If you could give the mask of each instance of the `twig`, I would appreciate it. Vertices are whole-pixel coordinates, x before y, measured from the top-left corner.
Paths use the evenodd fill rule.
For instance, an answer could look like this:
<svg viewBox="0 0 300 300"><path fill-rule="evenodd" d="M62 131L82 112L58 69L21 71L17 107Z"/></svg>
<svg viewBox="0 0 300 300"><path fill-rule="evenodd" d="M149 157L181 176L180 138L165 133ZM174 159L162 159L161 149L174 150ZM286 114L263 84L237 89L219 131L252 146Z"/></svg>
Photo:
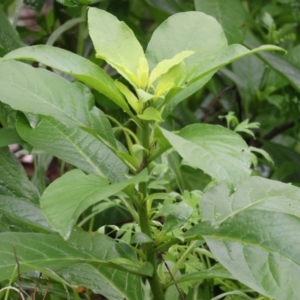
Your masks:
<svg viewBox="0 0 300 300"><path fill-rule="evenodd" d="M296 122L295 121L291 121L284 124L277 126L274 128L263 137L266 140L270 140L274 137L283 132L295 126L296 124ZM299 118L297 123L299 123L300 122L300 118Z"/></svg>
<svg viewBox="0 0 300 300"><path fill-rule="evenodd" d="M20 296L21 286L20 280L21 282L20 271L20 267L19 260L18 260L15 246L13 246L13 249L16 262L17 266L18 282L18 288L19 290L18 295L18 299L22 299L21 294Z"/></svg>
<svg viewBox="0 0 300 300"><path fill-rule="evenodd" d="M48 280L45 293L43 299L44 300L45 300L49 289L50 282L50 278L48 278Z"/></svg>
<svg viewBox="0 0 300 300"><path fill-rule="evenodd" d="M36 300L36 294L38 287L40 279L42 275L42 273L39 273L39 276L36 282L35 288L33 294L32 295L32 299L35 300Z"/></svg>
<svg viewBox="0 0 300 300"><path fill-rule="evenodd" d="M206 110L206 112L202 122L205 123L206 123L206 122L208 118L211 113L212 110L216 105L222 97L223 96L225 92L234 88L234 86L229 86L231 87L227 87L222 90L213 100L210 104L209 106Z"/></svg>
<svg viewBox="0 0 300 300"><path fill-rule="evenodd" d="M163 259L164 264L170 275L172 279L172 281L176 282L175 281L175 279L168 265L164 259L162 255L161 254L162 261ZM185 300L184 296L178 286L177 283L174 283L177 290L180 296L181 300Z"/></svg>

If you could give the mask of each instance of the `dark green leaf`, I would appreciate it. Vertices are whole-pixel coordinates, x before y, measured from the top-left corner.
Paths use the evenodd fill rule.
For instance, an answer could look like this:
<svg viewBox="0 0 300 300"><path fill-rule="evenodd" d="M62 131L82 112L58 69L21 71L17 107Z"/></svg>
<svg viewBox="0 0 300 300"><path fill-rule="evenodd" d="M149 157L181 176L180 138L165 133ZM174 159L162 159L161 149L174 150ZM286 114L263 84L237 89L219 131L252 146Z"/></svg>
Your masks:
<svg viewBox="0 0 300 300"><path fill-rule="evenodd" d="M13 144L19 144L23 142L16 130L12 128L1 128L0 131L0 148L6 146Z"/></svg>
<svg viewBox="0 0 300 300"><path fill-rule="evenodd" d="M3 10L3 7L0 3L0 48L1 48L6 52L8 52L21 47L24 46L24 45L19 36L17 32L13 27L9 21Z"/></svg>
<svg viewBox="0 0 300 300"><path fill-rule="evenodd" d="M91 134L78 127L72 128L67 127L53 118L43 117L34 129L30 127L26 120L20 118L16 124L17 131L23 139L35 147L53 155L89 173L96 174L109 178L113 182L121 181L124 180L127 169L121 160L115 155L101 142Z"/></svg>
<svg viewBox="0 0 300 300"><path fill-rule="evenodd" d="M147 180L147 173L143 172L131 179L114 184L110 184L108 180L94 174L86 175L81 170L72 170L53 182L45 191L40 200L42 210L51 226L57 231L66 239L68 238L74 225L81 214L90 206L121 191L129 185L138 183ZM63 211L63 214L59 213Z"/></svg>
<svg viewBox="0 0 300 300"><path fill-rule="evenodd" d="M8 148L0 148L0 195L9 196L20 198L28 199L35 202L39 199L39 192L28 179L24 169L15 156L15 155L9 152Z"/></svg>
<svg viewBox="0 0 300 300"><path fill-rule="evenodd" d="M8 54L3 58L4 60L17 59L24 59L34 61L38 61L46 65L72 76L78 80L92 87L113 101L127 113L132 114L124 98L115 85L113 79L95 64L86 59L85 59L80 56L60 48L43 45L38 45L40 46L24 47Z"/></svg>
<svg viewBox="0 0 300 300"><path fill-rule="evenodd" d="M300 242L297 238L300 227L300 189L290 185L258 177L250 177L238 187L235 193L231 194L229 189L223 184L212 188L202 197L201 206L202 217L204 222L193 227L188 234L197 233L204 237L210 249L223 266L227 268L238 280L262 294L275 299L286 299L297 300L300 290L296 274L300 273L300 259L298 253Z"/></svg>
<svg viewBox="0 0 300 300"><path fill-rule="evenodd" d="M229 45L230 44L243 42L244 36L243 27L246 25L244 24L246 17L246 11L242 3L238 0L194 0L195 6L197 11L200 11L216 18L221 25L223 29L228 40Z"/></svg>
<svg viewBox="0 0 300 300"><path fill-rule="evenodd" d="M163 134L174 148L189 164L202 170L219 181L224 181L230 184L236 185L236 184L249 176L251 172L249 168L251 163L251 154L247 145L239 135L232 131L218 125L198 124L190 125L181 130L178 136L161 128Z"/></svg>

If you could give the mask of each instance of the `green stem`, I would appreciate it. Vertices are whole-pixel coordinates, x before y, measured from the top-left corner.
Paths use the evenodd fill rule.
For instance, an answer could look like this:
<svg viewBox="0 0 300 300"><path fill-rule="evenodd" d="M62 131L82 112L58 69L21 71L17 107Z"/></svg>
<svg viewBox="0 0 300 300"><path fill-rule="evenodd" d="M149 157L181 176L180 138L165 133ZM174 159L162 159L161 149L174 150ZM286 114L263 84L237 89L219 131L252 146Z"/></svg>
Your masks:
<svg viewBox="0 0 300 300"><path fill-rule="evenodd" d="M144 243L143 246L147 261L151 263L153 267L153 273L152 277L147 278L149 282L152 291L153 299L158 300L164 300L165 298L164 292L157 271L157 261L156 252L153 251L153 243ZM152 238L150 223L147 207L147 202L143 199L147 197L147 183L142 181L139 185L139 191L142 196L140 205L138 208L139 220L139 224L142 232ZM148 122L143 122L142 133L142 145L144 148L149 150L149 126ZM144 153L143 161L145 161L145 168L148 167L147 158L148 158L146 153Z"/></svg>
<svg viewBox="0 0 300 300"><path fill-rule="evenodd" d="M190 246L189 246L180 258L176 263L173 268L171 273L174 277L181 266L182 265L189 254L194 248L198 242L199 241L193 241L195 242L191 242Z"/></svg>

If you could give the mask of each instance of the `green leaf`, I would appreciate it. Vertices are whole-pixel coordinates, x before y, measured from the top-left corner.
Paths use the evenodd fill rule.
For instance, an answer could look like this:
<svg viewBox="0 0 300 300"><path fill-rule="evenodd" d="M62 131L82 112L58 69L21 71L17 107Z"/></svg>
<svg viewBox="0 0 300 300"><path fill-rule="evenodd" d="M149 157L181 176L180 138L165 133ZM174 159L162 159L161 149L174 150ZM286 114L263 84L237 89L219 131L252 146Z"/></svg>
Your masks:
<svg viewBox="0 0 300 300"><path fill-rule="evenodd" d="M57 231L66 239L69 237L72 229L80 215L90 206L121 191L129 185L133 183L135 184L147 180L147 172L142 172L133 178L114 184L109 184L109 181L97 175L85 175L81 170L74 170L67 173L52 183L45 191L40 200L41 208L51 226ZM63 211L63 214L59 213Z"/></svg>
<svg viewBox="0 0 300 300"><path fill-rule="evenodd" d="M57 39L63 35L63 33L67 31L76 25L85 21L84 18L75 18L67 21L62 25L52 32L47 41L46 45L51 46L55 43Z"/></svg>
<svg viewBox="0 0 300 300"><path fill-rule="evenodd" d="M65 79L56 75L53 73L43 69L37 69L23 63L14 61L6 61L0 63L0 87L1 91L0 100L15 109L31 113L44 115L53 117L68 125L86 126L90 126L91 122L89 112L93 105L93 96L86 87L79 83L71 83Z"/></svg>
<svg viewBox="0 0 300 300"><path fill-rule="evenodd" d="M285 51L281 48L276 46L270 45L266 45L250 50L245 47L241 45L235 44L237 45L231 45L227 47L226 46L213 55L205 57L205 60L193 65L182 75L176 79L175 85L178 91L175 91L175 95L171 93L167 96L168 102L163 112L162 116L164 118L173 110L176 105L198 90L206 84L217 70L234 61L248 55L257 53L263 51L277 50L278 51ZM194 55L190 58L192 58L198 55Z"/></svg>
<svg viewBox="0 0 300 300"><path fill-rule="evenodd" d="M0 29L1 27L0 36L0 50L1 48L6 52L8 52L21 47L25 44L21 41L21 40L18 33L11 24L8 19L4 12L3 7L0 3Z"/></svg>
<svg viewBox="0 0 300 300"><path fill-rule="evenodd" d="M13 144L19 144L23 142L16 130L13 128L1 128L0 131L0 148L6 146Z"/></svg>
<svg viewBox="0 0 300 300"><path fill-rule="evenodd" d="M86 264L75 264L65 267L57 272L64 277L70 284L80 285L90 289L94 292L102 295L109 299L113 300L118 299L123 300L125 298L138 300L142 299L141 290L141 283L140 278L134 275L101 266L99 267ZM69 240L70 243L74 243L87 250L97 257L108 260L119 258L121 254L114 248L118 245L112 239L104 235L95 233L89 234L79 231L74 231Z"/></svg>
<svg viewBox="0 0 300 300"><path fill-rule="evenodd" d="M221 25L223 29L228 40L228 44L238 43L243 41L244 37L243 27L245 26L245 22L247 14L245 9L242 3L238 0L194 0L196 11L200 11L214 17Z"/></svg>
<svg viewBox="0 0 300 300"><path fill-rule="evenodd" d="M195 53L195 51L182 51L174 56L174 57L170 59L166 59L158 63L151 73L148 82L148 88L150 88L155 81L162 75L166 73L173 67L179 64L183 61L188 57L189 57Z"/></svg>
<svg viewBox="0 0 300 300"><path fill-rule="evenodd" d="M68 127L53 118L43 117L34 129L29 126L27 121L20 117L16 124L17 131L23 139L35 147L53 155L89 173L96 174L107 177L113 182L121 181L124 180L127 169L121 160L114 154L100 141L91 134L78 127Z"/></svg>
<svg viewBox="0 0 300 300"><path fill-rule="evenodd" d="M128 87L122 83L118 81L115 82L115 83L117 87L120 91L126 98L129 104L135 111L138 114L142 112L143 106L142 102L136 97L134 93L130 91Z"/></svg>
<svg viewBox="0 0 300 300"><path fill-rule="evenodd" d="M172 230L181 226L190 218L193 212L193 208L188 205L184 203L179 203L177 204L169 204L162 206L162 207L158 212L158 216L165 216L166 218L163 225L163 230L166 232L172 231Z"/></svg>
<svg viewBox="0 0 300 300"><path fill-rule="evenodd" d="M11 52L4 57L3 60L20 59L34 61L38 61L45 65L58 70L69 75L82 82L90 86L110 99L130 115L133 116L124 98L115 85L113 79L100 68L97 65L82 57L66 50L50 46L38 45L39 46L24 47Z"/></svg>
<svg viewBox="0 0 300 300"><path fill-rule="evenodd" d="M149 107L145 109L141 115L137 115L139 119L150 121L162 122L165 120L163 120L159 111L153 107Z"/></svg>
<svg viewBox="0 0 300 300"><path fill-rule="evenodd" d="M260 54L259 57L267 64L278 73L284 77L294 88L297 92L300 92L300 69L295 66L291 63L276 55L268 53L263 53L265 54Z"/></svg>
<svg viewBox="0 0 300 300"><path fill-rule="evenodd" d="M115 264L108 259L112 258L109 254L107 260L106 255L113 251L111 244L107 245L109 238L103 235L97 234L91 246L96 242L103 245L101 248L97 247L97 254L78 243L74 240L70 243L65 241L59 236L54 234L21 233L11 232L0 233L0 238L1 242L0 247L1 258L0 273L0 281L10 279L16 267L16 262L15 251L20 267L20 274L30 270L39 270L43 272L43 269L50 269L53 271L58 271L72 264L85 263L89 263L102 268L107 268L107 272L114 272L115 269L127 270L134 273L139 273L139 265L135 268ZM109 248L110 252L107 251Z"/></svg>
<svg viewBox="0 0 300 300"><path fill-rule="evenodd" d="M204 14L200 12L194 12L190 11L176 14L170 17L157 28L153 34L147 48L146 54L151 68L152 69L160 62L166 59L170 59L179 53L187 50L200 51L200 54L196 54L186 59L185 62L188 68L212 55L221 49L227 46L227 41L221 26L213 17Z"/></svg>
<svg viewBox="0 0 300 300"><path fill-rule="evenodd" d="M90 35L96 51L96 57L106 60L114 68L133 85L139 87L139 83L137 77L137 72L139 65L140 58L145 56L142 47L137 40L132 31L124 22L120 22L116 17L105 11L95 8L89 8L88 15L88 23Z"/></svg>
<svg viewBox="0 0 300 300"><path fill-rule="evenodd" d="M24 169L21 164L17 159L14 154L10 153L9 148L0 148L0 198L1 200L1 195L14 197L19 198L24 198L36 202L39 198L39 193L35 186L29 181Z"/></svg>
<svg viewBox="0 0 300 300"><path fill-rule="evenodd" d="M220 263L224 266L240 281L260 293L275 299L289 299L294 300L298 299L300 288L296 274L300 273L300 259L298 253L300 242L297 238L300 227L300 189L296 187L279 182L257 177L250 177L238 187L234 194L230 194L228 188L223 184L214 187L202 197L200 209L204 223L195 226L189 233L197 233L203 235L209 247Z"/></svg>
<svg viewBox="0 0 300 300"><path fill-rule="evenodd" d="M119 271L109 272L107 268L99 267L97 268L93 266L86 264L74 264L66 267L59 271L58 273L64 277L67 281L74 285L83 286L91 290L96 294L103 295L106 299L111 300L122 300L126 299L135 300L139 300L143 298L142 293L140 278L124 272Z"/></svg>
<svg viewBox="0 0 300 300"><path fill-rule="evenodd" d="M263 141L263 149L268 152L274 161L274 165L275 171L272 175L272 179L278 180L286 182L300 182L300 171L299 167L300 161L300 157L299 153L290 148L284 146L276 143L271 142Z"/></svg>
<svg viewBox="0 0 300 300"><path fill-rule="evenodd" d="M234 280L235 278L226 270L219 270L209 269L211 270L206 270L189 274L184 275L174 281L171 281L170 284L171 285L183 282L193 282L191 281L199 282L200 280L207 279L213 279L218 278L229 279Z"/></svg>
<svg viewBox="0 0 300 300"><path fill-rule="evenodd" d="M249 176L251 172L249 168L251 163L251 153L245 141L237 134L232 131L218 125L198 124L190 125L181 130L178 136L177 135L161 128L163 134L181 157L191 164L191 165L200 169L214 178L221 182L223 181L229 184L235 185Z"/></svg>
<svg viewBox="0 0 300 300"><path fill-rule="evenodd" d="M50 227L40 209L38 206L32 203L27 200L13 197L9 196L0 195L0 212L6 216L10 218L14 219L31 227L39 231L44 232L48 232L52 231L51 227Z"/></svg>

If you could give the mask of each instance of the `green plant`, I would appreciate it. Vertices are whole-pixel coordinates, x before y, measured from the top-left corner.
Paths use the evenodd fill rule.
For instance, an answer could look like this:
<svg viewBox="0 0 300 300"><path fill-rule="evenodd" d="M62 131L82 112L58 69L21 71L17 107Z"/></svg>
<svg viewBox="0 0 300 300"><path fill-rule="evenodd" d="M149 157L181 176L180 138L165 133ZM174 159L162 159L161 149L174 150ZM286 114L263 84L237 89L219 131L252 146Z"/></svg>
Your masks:
<svg viewBox="0 0 300 300"><path fill-rule="evenodd" d="M1 213L0 250L1 254L0 279L10 285L26 272L36 270L71 289L77 286L84 286L110 299L190 299L212 299L214 286L218 284L225 292L221 295L248 299L270 297L281 299L296 299L299 289L295 275L299 272L298 242L295 238L299 227L298 215L300 190L294 186L251 175L252 149L236 132L218 125L202 124L188 125L176 133L168 130L168 122L163 123L177 105L203 87L220 68L240 58L266 50L281 50L276 46L263 46L250 50L239 44L228 45L224 32L215 19L200 12L186 12L173 15L154 31L145 53L129 27L105 11L90 7L88 14L89 32L95 48L97 58L104 60L123 77L119 80L114 80L98 66L85 58L62 49L42 45L17 49L5 55L0 61L0 105L9 112L2 115L0 133L4 140L1 147L17 141L30 150L49 153L78 168L66 173L47 187L41 197L13 156L6 148L0 148L2 172L0 176ZM120 228L112 225L100 228L101 233L92 233L94 216L105 212L111 206L121 208L131 219ZM119 106L129 117L126 125L111 116L107 116L94 105L94 97L91 89L98 91ZM187 167L199 170L199 187L196 191L184 189L184 173L179 170L180 156ZM249 133L250 123L244 121L236 127L236 131ZM42 66L72 76L77 82L69 81ZM17 60L38 61L42 68L34 68L28 64ZM175 192L170 184L172 177L178 182L179 190ZM124 140L114 138L116 129L124 134ZM23 230L13 230L8 229L11 223ZM109 120L117 125L113 129Z"/></svg>

